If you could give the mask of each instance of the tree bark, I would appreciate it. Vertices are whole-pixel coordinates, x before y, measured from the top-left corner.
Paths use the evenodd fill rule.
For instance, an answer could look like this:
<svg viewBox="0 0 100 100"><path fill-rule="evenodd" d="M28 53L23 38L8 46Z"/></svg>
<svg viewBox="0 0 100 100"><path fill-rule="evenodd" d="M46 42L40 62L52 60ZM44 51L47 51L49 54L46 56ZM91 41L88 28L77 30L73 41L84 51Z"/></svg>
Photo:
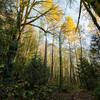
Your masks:
<svg viewBox="0 0 100 100"><path fill-rule="evenodd" d="M69 52L70 60L70 85L72 82L72 57L70 56L72 56L71 52L70 41L69 43L69 50L70 54Z"/></svg>
<svg viewBox="0 0 100 100"><path fill-rule="evenodd" d="M54 35L52 35L52 57L51 70L51 80L53 77L53 73L54 61Z"/></svg>
<svg viewBox="0 0 100 100"><path fill-rule="evenodd" d="M59 85L60 91L62 89L63 81L63 74L62 61L62 49L61 51L62 47L61 36L61 32L59 32L59 58L60 70L60 78Z"/></svg>
<svg viewBox="0 0 100 100"><path fill-rule="evenodd" d="M45 33L45 48L44 61L44 66L46 69L47 65L47 33Z"/></svg>

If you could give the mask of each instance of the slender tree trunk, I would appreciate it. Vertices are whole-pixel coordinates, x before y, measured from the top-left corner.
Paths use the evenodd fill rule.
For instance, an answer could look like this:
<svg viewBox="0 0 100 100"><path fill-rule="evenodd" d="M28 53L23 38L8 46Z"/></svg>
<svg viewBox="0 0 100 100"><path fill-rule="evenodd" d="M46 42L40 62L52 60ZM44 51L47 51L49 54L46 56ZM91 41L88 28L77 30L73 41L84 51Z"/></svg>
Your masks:
<svg viewBox="0 0 100 100"><path fill-rule="evenodd" d="M46 69L47 65L47 33L45 33L45 48L44 61L44 66Z"/></svg>
<svg viewBox="0 0 100 100"><path fill-rule="evenodd" d="M52 57L51 70L51 80L53 77L53 73L54 61L54 34L52 37Z"/></svg>
<svg viewBox="0 0 100 100"><path fill-rule="evenodd" d="M80 50L81 48L80 57L80 67L84 72L84 68L82 66L82 53L83 55L82 51L83 52L82 48L83 50L82 45L82 37L79 29L80 42ZM81 80L80 81L80 85L82 85L83 84ZM79 79L80 79L80 78L79 77Z"/></svg>
<svg viewBox="0 0 100 100"><path fill-rule="evenodd" d="M63 81L63 74L62 61L62 49L61 51L62 47L61 36L61 32L59 32L59 57L60 69L60 78L59 85L60 91L62 89Z"/></svg>
<svg viewBox="0 0 100 100"><path fill-rule="evenodd" d="M72 82L72 56L71 52L70 41L69 43L69 50L70 54L69 52L70 60L70 85Z"/></svg>
<svg viewBox="0 0 100 100"><path fill-rule="evenodd" d="M77 66L78 64L78 59L76 47L75 41L74 43L75 52L76 64Z"/></svg>
<svg viewBox="0 0 100 100"><path fill-rule="evenodd" d="M82 57L82 51L83 53L82 48L82 44L81 40L80 40L81 52L81 59Z"/></svg>
<svg viewBox="0 0 100 100"><path fill-rule="evenodd" d="M80 43L81 53L80 52L81 64L82 64L82 55L83 51L82 48L83 50L82 45L82 41L81 37L82 39L81 34L79 30L80 39ZM81 66L82 66L83 65L81 65Z"/></svg>
<svg viewBox="0 0 100 100"><path fill-rule="evenodd" d="M97 42L98 47L97 52L98 56L97 56L100 60L100 35L98 35L98 39L99 39ZM99 33L98 32L98 34L99 34Z"/></svg>
<svg viewBox="0 0 100 100"><path fill-rule="evenodd" d="M74 42L75 54L76 64L76 68L78 65L78 57L76 47L75 40ZM78 78L76 74L76 70L75 73L74 71L75 75L74 78L75 76L75 80L77 83L78 79Z"/></svg>

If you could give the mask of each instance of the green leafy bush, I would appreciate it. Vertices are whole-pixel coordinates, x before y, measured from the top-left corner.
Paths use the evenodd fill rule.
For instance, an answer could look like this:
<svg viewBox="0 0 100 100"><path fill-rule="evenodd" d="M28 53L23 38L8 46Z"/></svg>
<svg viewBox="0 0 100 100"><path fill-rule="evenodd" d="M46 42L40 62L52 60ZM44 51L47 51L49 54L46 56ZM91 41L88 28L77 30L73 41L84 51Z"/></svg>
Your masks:
<svg viewBox="0 0 100 100"><path fill-rule="evenodd" d="M24 80L25 80L32 86L30 87L34 87L34 85L39 85L46 84L47 80L48 82L49 75L49 71L47 67L44 67L44 64L40 56L37 56L35 59L35 56L34 56L29 65L25 68L24 67L23 74L24 78L23 76Z"/></svg>
<svg viewBox="0 0 100 100"><path fill-rule="evenodd" d="M96 87L94 91L95 96L97 96L98 100L100 100L100 81L99 83Z"/></svg>

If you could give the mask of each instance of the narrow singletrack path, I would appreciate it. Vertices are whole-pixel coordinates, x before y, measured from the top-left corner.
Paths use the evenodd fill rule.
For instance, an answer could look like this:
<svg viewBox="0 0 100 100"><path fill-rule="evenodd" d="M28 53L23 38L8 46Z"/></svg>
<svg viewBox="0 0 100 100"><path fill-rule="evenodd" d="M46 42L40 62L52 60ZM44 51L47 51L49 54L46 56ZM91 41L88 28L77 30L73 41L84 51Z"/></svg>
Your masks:
<svg viewBox="0 0 100 100"><path fill-rule="evenodd" d="M50 100L95 100L95 98L91 95L89 94L85 91L78 91L72 94L68 93L62 93L56 94L56 93L51 96Z"/></svg>

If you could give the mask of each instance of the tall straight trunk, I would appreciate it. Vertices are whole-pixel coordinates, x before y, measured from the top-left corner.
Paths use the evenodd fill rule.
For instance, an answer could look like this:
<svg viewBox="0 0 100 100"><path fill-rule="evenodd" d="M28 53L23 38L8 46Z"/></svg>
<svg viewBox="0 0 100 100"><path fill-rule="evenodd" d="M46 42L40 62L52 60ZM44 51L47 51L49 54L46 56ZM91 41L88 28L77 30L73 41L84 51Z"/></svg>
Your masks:
<svg viewBox="0 0 100 100"><path fill-rule="evenodd" d="M75 40L74 42L75 54L76 61L76 65L78 65L78 59L76 47Z"/></svg>
<svg viewBox="0 0 100 100"><path fill-rule="evenodd" d="M80 54L81 62L82 64L82 57L83 51L82 48L83 50L82 45L82 38L81 40L82 37L80 32L79 30L80 40L80 45L81 53ZM81 66L82 66L83 65L81 65Z"/></svg>
<svg viewBox="0 0 100 100"><path fill-rule="evenodd" d="M70 54L69 52L70 60L70 85L72 82L72 57L71 50L70 41L69 43L69 50Z"/></svg>
<svg viewBox="0 0 100 100"><path fill-rule="evenodd" d="M98 56L97 54L97 56L100 60L100 39L99 32L97 35L99 40L98 40L96 44L97 44L98 48L97 51Z"/></svg>
<svg viewBox="0 0 100 100"><path fill-rule="evenodd" d="M59 32L59 58L60 70L60 78L59 85L60 91L62 89L63 81L63 74L62 61L62 47L61 36L61 32Z"/></svg>
<svg viewBox="0 0 100 100"><path fill-rule="evenodd" d="M75 40L74 42L75 54L76 64L76 68L78 65L78 57L76 47ZM78 81L78 77L76 75L76 70L75 73L74 71L75 75L74 77L76 82Z"/></svg>
<svg viewBox="0 0 100 100"><path fill-rule="evenodd" d="M82 41L80 40L81 52L81 59L82 57L82 51L83 53L82 46Z"/></svg>
<svg viewBox="0 0 100 100"><path fill-rule="evenodd" d="M80 67L84 71L84 68L82 67L82 55L83 53L82 54L83 50L82 50L83 48L82 48L82 37L79 29L79 36L80 36L80 49L81 49L81 52L80 52ZM80 84L82 85L83 84L82 81L80 80ZM80 77L80 76L79 76ZM79 79L80 79L80 78Z"/></svg>
<svg viewBox="0 0 100 100"><path fill-rule="evenodd" d="M54 34L52 37L52 57L51 70L51 80L53 77L53 73L54 61Z"/></svg>
<svg viewBox="0 0 100 100"><path fill-rule="evenodd" d="M46 69L47 65L47 33L45 33L45 48L44 61L44 66Z"/></svg>

